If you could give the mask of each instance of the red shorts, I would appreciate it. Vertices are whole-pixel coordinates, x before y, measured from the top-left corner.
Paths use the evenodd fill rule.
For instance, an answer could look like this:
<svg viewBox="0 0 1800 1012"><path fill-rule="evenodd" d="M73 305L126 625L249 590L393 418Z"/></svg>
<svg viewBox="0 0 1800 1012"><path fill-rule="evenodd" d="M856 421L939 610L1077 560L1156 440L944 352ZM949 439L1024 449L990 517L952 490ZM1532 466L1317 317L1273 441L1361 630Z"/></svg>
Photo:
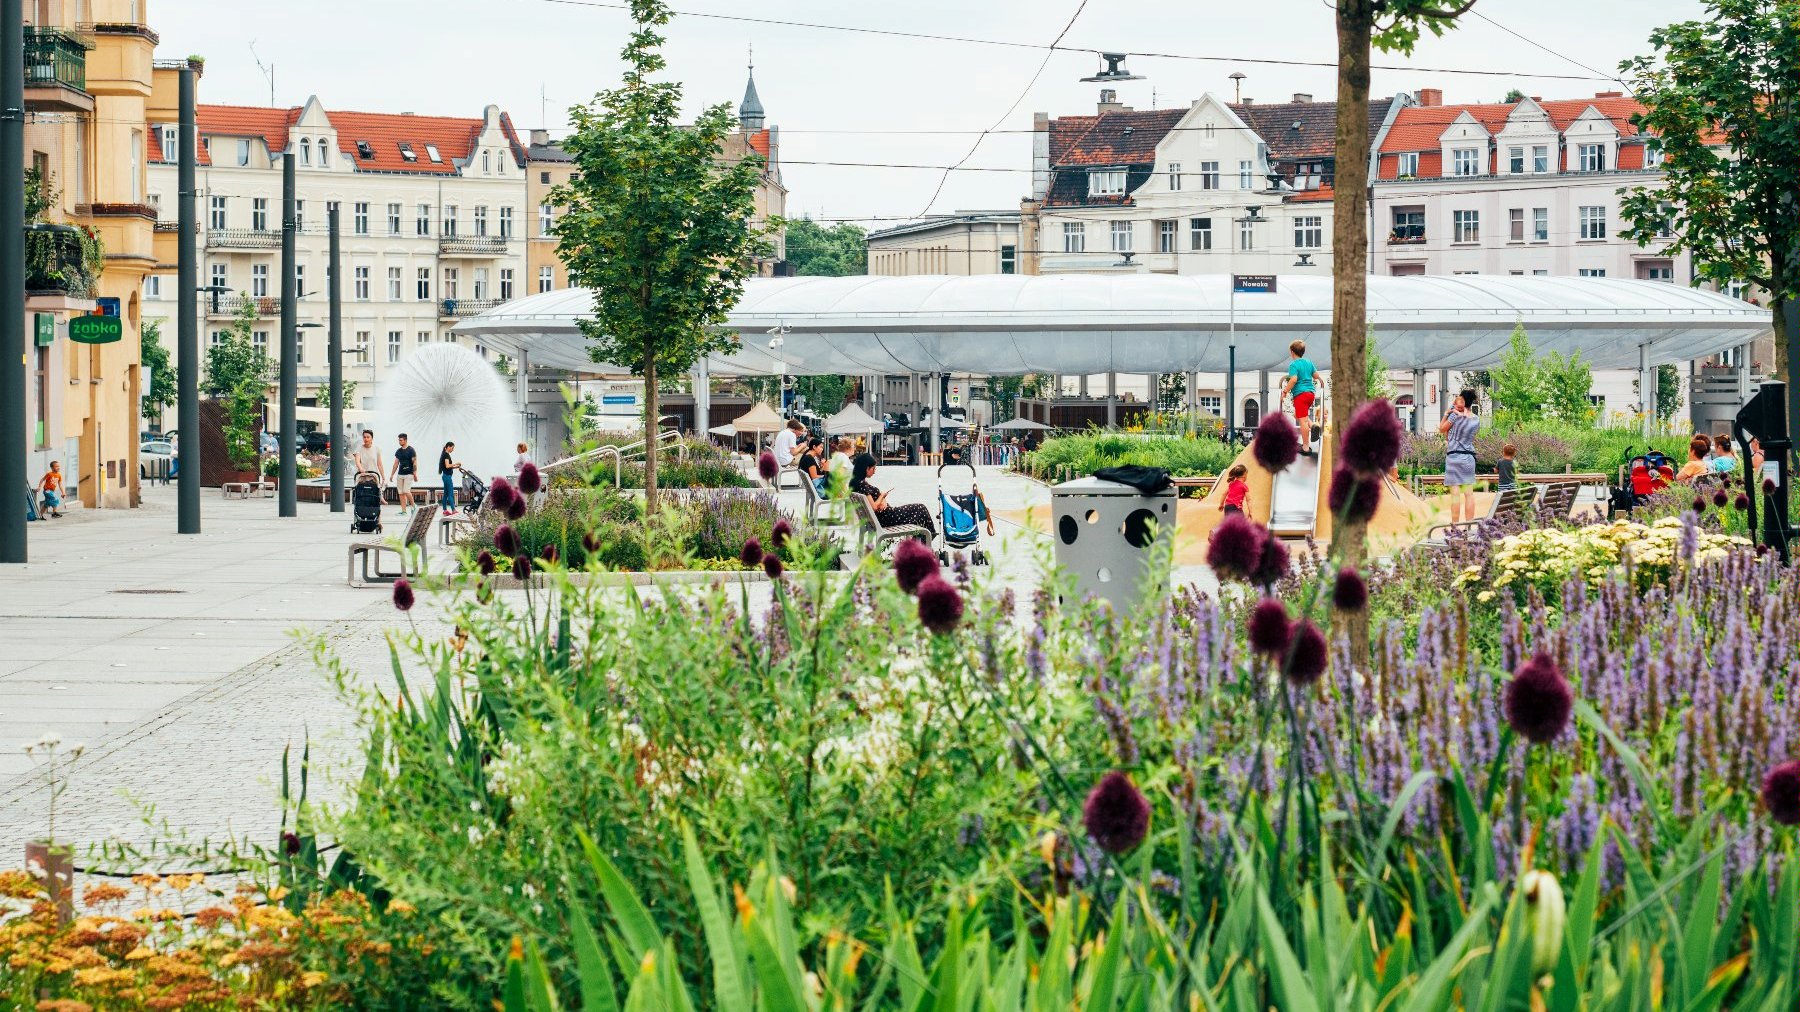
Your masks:
<svg viewBox="0 0 1800 1012"><path fill-rule="evenodd" d="M1301 421L1307 418L1315 398L1315 392L1307 391L1294 394L1292 399L1296 418Z"/></svg>

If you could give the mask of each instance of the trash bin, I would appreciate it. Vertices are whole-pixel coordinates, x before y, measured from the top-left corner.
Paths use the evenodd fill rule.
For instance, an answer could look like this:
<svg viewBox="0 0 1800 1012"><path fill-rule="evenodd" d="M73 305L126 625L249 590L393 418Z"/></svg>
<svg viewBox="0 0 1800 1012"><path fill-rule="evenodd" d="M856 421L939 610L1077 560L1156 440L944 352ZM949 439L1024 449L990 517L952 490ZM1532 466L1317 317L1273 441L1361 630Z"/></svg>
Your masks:
<svg viewBox="0 0 1800 1012"><path fill-rule="evenodd" d="M1073 575L1075 596L1091 595L1109 601L1116 610L1134 607L1152 584L1163 586L1167 573L1161 565L1152 565L1159 556L1152 546L1161 537L1172 537L1176 526L1178 491L1172 486L1154 494L1144 494L1129 485L1088 476L1052 486L1052 529L1057 565Z"/></svg>

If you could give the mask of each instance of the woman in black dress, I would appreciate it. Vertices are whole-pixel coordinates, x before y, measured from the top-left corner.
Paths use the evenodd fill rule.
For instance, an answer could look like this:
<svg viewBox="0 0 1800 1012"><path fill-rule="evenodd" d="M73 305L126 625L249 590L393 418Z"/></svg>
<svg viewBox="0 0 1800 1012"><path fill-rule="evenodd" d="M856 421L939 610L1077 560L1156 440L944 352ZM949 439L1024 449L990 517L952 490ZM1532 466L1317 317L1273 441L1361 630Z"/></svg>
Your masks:
<svg viewBox="0 0 1800 1012"><path fill-rule="evenodd" d="M852 461L853 471L850 489L854 492L868 497L872 504L877 522L884 527L915 525L925 528L929 533L935 533L935 527L927 507L919 503L894 506L887 505L887 493L875 486L868 480L876 470L877 463L873 455L865 452L857 455Z"/></svg>

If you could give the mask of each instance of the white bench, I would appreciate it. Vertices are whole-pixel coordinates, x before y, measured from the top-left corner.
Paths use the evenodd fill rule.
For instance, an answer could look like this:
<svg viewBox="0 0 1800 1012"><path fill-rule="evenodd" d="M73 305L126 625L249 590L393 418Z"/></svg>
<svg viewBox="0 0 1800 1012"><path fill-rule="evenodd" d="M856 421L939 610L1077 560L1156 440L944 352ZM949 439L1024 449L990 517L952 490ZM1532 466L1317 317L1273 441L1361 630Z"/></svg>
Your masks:
<svg viewBox="0 0 1800 1012"><path fill-rule="evenodd" d="M885 527L880 524L869 497L860 493L851 493L860 521L860 531L865 549L879 553L886 545L910 538L917 538L929 544L931 540L931 532L923 526L911 524L897 525Z"/></svg>

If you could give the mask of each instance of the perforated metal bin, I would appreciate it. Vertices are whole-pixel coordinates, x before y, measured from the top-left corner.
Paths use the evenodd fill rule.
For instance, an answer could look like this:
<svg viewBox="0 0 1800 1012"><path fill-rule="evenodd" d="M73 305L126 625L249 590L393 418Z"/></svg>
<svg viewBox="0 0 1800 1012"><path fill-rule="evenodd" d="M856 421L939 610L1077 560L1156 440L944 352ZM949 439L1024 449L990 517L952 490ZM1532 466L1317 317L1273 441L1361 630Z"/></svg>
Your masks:
<svg viewBox="0 0 1800 1012"><path fill-rule="evenodd" d="M1149 584L1164 585L1167 571L1150 563L1157 557L1152 545L1175 534L1178 493L1174 486L1148 496L1125 484L1089 477L1058 484L1052 488L1052 530L1057 564L1073 575L1075 596L1090 595L1109 601L1116 610L1134 607L1149 590Z"/></svg>

